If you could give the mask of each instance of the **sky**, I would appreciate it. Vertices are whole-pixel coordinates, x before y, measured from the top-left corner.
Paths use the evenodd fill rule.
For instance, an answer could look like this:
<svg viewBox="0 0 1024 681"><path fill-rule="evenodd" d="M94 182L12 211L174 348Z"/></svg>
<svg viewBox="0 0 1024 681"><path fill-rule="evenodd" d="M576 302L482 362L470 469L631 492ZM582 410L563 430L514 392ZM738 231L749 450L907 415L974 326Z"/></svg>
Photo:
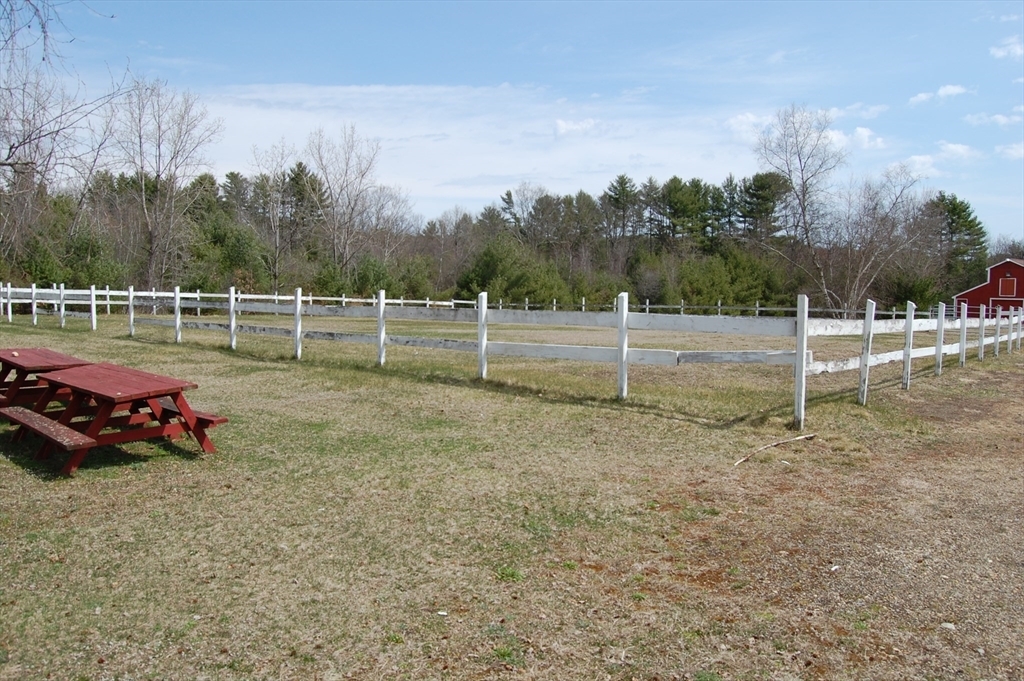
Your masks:
<svg viewBox="0 0 1024 681"><path fill-rule="evenodd" d="M559 195L585 190L597 196L622 172L636 180L698 177L718 185L731 173L738 179L760 171L754 147L757 135L779 110L792 105L831 112L835 140L849 158L838 179L855 183L903 162L921 178L921 190L950 192L969 202L992 236L1024 237L1024 2L513 2L117 2L94 0L59 5L64 31L60 50L75 77L95 91L126 72L195 93L223 127L222 136L205 150L212 173L254 173L254 148L264 151L283 141L300 151L315 128L339 140L345 127L380 145L376 180L403 190L424 220L456 207L476 213L525 181Z"/></svg>

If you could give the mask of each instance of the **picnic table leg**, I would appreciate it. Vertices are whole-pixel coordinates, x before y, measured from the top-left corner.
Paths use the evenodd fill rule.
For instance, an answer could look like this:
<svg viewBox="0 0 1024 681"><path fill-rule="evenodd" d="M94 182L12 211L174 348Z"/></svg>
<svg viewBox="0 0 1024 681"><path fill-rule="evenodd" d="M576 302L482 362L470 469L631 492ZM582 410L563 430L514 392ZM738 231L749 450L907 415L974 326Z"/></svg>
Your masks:
<svg viewBox="0 0 1024 681"><path fill-rule="evenodd" d="M94 419L90 424L85 433L86 436L96 439L114 410L116 404L109 402L104 402L99 405L98 411ZM62 475L69 476L73 475L80 465L91 448L87 447L72 451L71 455L67 462L61 471Z"/></svg>
<svg viewBox="0 0 1024 681"><path fill-rule="evenodd" d="M45 412L46 408L57 392L57 388L53 386L48 386L47 388L37 401L33 410L41 414ZM27 429L20 425L12 437L12 442L18 442L26 435ZM36 458L45 458L45 452L41 449L37 454Z"/></svg>
<svg viewBox="0 0 1024 681"><path fill-rule="evenodd" d="M197 419L187 402L183 393L179 392L173 398L174 403L180 413L181 417L185 423L187 431L192 433L203 450L208 453L214 453L216 449L209 437L206 433L204 428L199 426Z"/></svg>
<svg viewBox="0 0 1024 681"><path fill-rule="evenodd" d="M72 420L85 400L85 396L78 394L74 394L65 409L62 413L57 422L61 425L69 425ZM44 460L48 458L54 446L51 442L45 440L34 457L38 460ZM44 413L47 405L51 402L51 397L47 397L51 393L51 389L48 389L37 403L35 411L39 413ZM20 439L27 431L23 426L15 435L15 440ZM53 387L52 392L56 395L57 389Z"/></svg>

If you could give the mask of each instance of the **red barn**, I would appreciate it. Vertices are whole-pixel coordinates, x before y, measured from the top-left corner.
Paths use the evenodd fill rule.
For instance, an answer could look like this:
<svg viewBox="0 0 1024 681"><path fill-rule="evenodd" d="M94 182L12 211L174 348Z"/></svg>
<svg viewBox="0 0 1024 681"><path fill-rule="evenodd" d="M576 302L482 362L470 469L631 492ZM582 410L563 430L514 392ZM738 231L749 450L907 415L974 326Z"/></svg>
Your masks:
<svg viewBox="0 0 1024 681"><path fill-rule="evenodd" d="M968 306L968 316L978 316L979 305L986 305L986 316L992 316L996 307L1001 306L1005 312L1011 307L1024 307L1024 260L1010 258L988 268L988 281L958 294L953 299L959 315L959 305L965 301Z"/></svg>

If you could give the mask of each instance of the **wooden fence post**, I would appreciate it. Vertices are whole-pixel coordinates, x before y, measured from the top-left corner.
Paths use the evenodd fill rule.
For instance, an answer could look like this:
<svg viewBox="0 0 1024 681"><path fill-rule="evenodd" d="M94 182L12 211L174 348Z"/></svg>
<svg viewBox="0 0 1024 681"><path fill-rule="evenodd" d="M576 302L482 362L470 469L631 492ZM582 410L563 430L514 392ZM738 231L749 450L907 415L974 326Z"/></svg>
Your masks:
<svg viewBox="0 0 1024 681"><path fill-rule="evenodd" d="M37 325L37 316L38 312L37 307L37 290L36 285L34 282L31 286L31 307L32 325L35 326Z"/></svg>
<svg viewBox="0 0 1024 681"><path fill-rule="evenodd" d="M868 392L870 359L873 339L873 324L876 307L875 301L868 299L866 306L862 339L862 348L860 368L860 378L857 403L861 405L866 405Z"/></svg>
<svg viewBox="0 0 1024 681"><path fill-rule="evenodd" d="M1021 349L1021 345L1022 335L1024 335L1024 307L1017 307L1017 323L1016 346L1018 353Z"/></svg>
<svg viewBox="0 0 1024 681"><path fill-rule="evenodd" d="M581 298L581 311L584 312L586 311L586 300L585 296Z"/></svg>
<svg viewBox="0 0 1024 681"><path fill-rule="evenodd" d="M967 336L967 303L961 301L959 319L960 324L959 333L959 364L962 368L966 364Z"/></svg>
<svg viewBox="0 0 1024 681"><path fill-rule="evenodd" d="M385 316L385 292L383 289L378 291L377 298L377 315L378 329L377 333L378 353L378 366L384 366L385 360L385 341L386 337Z"/></svg>
<svg viewBox="0 0 1024 681"><path fill-rule="evenodd" d="M994 352L994 356L998 358L1000 350L1001 326L1001 320L1002 310L1001 306L996 306L995 323Z"/></svg>
<svg viewBox="0 0 1024 681"><path fill-rule="evenodd" d="M477 304L478 320L478 375L481 380L487 379L487 304L488 292L482 292L478 294Z"/></svg>
<svg viewBox="0 0 1024 681"><path fill-rule="evenodd" d="M157 307L156 290L153 286L151 293L153 298L152 313L155 316L157 313Z"/></svg>
<svg viewBox="0 0 1024 681"><path fill-rule="evenodd" d="M106 314L108 317L111 313L110 288L109 284L105 286L106 302Z"/></svg>
<svg viewBox="0 0 1024 681"><path fill-rule="evenodd" d="M95 285L90 285L90 324L92 332L97 330L97 313L96 290Z"/></svg>
<svg viewBox="0 0 1024 681"><path fill-rule="evenodd" d="M794 425L797 430L803 430L805 422L806 381L807 367L806 357L808 341L808 299L806 295L800 294L797 299L796 334L796 355L794 365Z"/></svg>
<svg viewBox="0 0 1024 681"><path fill-rule="evenodd" d="M7 320L9 323L13 323L13 306L12 287L12 283L8 281L7 286L7 291L6 295L7 303Z"/></svg>
<svg viewBox="0 0 1024 681"><path fill-rule="evenodd" d="M231 350L236 350L237 346L236 302L236 289L232 285L229 289L228 309L229 323L229 343Z"/></svg>
<svg viewBox="0 0 1024 681"><path fill-rule="evenodd" d="M302 318L301 314L302 302L302 289L300 287L295 289L294 302L294 352L296 360L301 360L302 352Z"/></svg>
<svg viewBox="0 0 1024 681"><path fill-rule="evenodd" d="M196 296L197 306L195 309L197 318L201 316L201 309L198 304L201 300L201 290L197 288L196 292Z"/></svg>
<svg viewBox="0 0 1024 681"><path fill-rule="evenodd" d="M908 301L907 305L905 323L905 342L903 354L903 373L901 386L903 390L909 390L910 384L912 359L913 337L913 328L915 316L916 306L913 302Z"/></svg>
<svg viewBox="0 0 1024 681"><path fill-rule="evenodd" d="M979 306L979 360L984 360L984 348L986 337L986 306L983 304Z"/></svg>
<svg viewBox="0 0 1024 681"><path fill-rule="evenodd" d="M182 338L181 333L181 322L180 287L176 285L173 290L174 327L175 343L181 343Z"/></svg>
<svg viewBox="0 0 1024 681"><path fill-rule="evenodd" d="M621 292L617 298L618 349L618 399L626 399L628 391L628 292Z"/></svg>
<svg viewBox="0 0 1024 681"><path fill-rule="evenodd" d="M944 330L945 314L946 307L945 303L939 302L938 307L936 337L935 372L935 376L940 376L942 371L943 355Z"/></svg>
<svg viewBox="0 0 1024 681"><path fill-rule="evenodd" d="M60 327L61 329L65 328L66 322L66 309L65 286L62 282L59 287L59 309Z"/></svg>
<svg viewBox="0 0 1024 681"><path fill-rule="evenodd" d="M129 285L128 290L128 301L127 308L128 322L129 336L132 337L135 335L135 321L134 298L134 289L133 285Z"/></svg>

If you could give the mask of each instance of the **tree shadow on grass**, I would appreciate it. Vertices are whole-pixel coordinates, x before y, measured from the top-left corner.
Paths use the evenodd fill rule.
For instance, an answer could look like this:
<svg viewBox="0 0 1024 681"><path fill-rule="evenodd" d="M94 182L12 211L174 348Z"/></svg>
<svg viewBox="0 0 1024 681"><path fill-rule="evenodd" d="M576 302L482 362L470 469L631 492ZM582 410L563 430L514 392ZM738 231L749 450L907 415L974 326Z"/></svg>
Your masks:
<svg viewBox="0 0 1024 681"><path fill-rule="evenodd" d="M167 456L173 456L187 460L196 460L202 455L195 443L186 446L184 439L172 441L166 437L142 442L130 443L127 448L123 446L102 446L90 450L79 468L78 472L141 466L150 461ZM51 453L47 459L39 460L35 456L43 440L30 435L17 442L13 441L15 428L8 426L5 431L0 425L0 455L29 473L43 480L65 479L60 472L71 453L58 450Z"/></svg>

